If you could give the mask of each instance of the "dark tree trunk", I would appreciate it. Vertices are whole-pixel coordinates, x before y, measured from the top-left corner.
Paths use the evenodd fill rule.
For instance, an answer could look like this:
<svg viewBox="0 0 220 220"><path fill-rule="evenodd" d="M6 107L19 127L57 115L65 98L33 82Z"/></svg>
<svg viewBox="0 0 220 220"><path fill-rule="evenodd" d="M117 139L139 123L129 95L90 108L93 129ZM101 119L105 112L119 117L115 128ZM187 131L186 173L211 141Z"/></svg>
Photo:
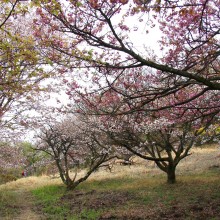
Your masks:
<svg viewBox="0 0 220 220"><path fill-rule="evenodd" d="M67 189L68 190L74 190L79 184L79 182L73 182L73 180L70 184L70 181L67 185L66 183Z"/></svg>
<svg viewBox="0 0 220 220"><path fill-rule="evenodd" d="M167 182L168 184L172 184L176 183L176 176L175 172L176 168L175 166L169 165L168 169L167 170Z"/></svg>

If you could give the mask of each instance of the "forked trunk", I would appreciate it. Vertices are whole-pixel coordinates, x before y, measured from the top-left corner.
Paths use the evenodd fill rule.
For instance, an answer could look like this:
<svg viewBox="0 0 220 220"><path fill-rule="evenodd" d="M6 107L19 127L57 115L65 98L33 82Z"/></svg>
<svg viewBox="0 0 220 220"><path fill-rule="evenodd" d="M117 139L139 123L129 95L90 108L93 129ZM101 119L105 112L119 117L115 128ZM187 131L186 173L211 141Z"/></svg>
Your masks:
<svg viewBox="0 0 220 220"><path fill-rule="evenodd" d="M73 190L80 184L77 182L72 182L70 183L69 183L65 186L67 186L67 190Z"/></svg>

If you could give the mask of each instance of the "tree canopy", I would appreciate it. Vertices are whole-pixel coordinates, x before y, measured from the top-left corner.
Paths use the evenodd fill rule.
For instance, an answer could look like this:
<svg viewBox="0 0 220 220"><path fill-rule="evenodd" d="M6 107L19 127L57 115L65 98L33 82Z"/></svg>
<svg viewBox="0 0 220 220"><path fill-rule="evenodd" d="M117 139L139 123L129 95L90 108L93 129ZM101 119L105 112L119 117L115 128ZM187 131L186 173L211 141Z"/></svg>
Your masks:
<svg viewBox="0 0 220 220"><path fill-rule="evenodd" d="M111 149L111 145L118 145L140 156L156 161L159 167L167 173L171 163L175 168L180 160L189 154L191 148L199 135L213 128L212 133L218 128L220 105L220 77L219 73L220 61L220 46L219 42L220 26L219 0L186 0L182 1L158 0L80 0L37 0L33 2L13 0L1 1L0 31L0 129L7 131L6 126L10 127L10 121L27 127L36 124L43 129L47 123L49 128L42 130L42 137L47 137L52 144L65 135L53 123L57 118L49 115L54 112L69 113L80 114L88 120L81 123L83 128L91 129L91 120L98 122L95 126L100 138L106 137L110 142L103 144ZM49 91L41 87L41 81L55 75L57 81L55 86L52 78L50 88L55 89L65 88L70 102L67 106L58 109L46 107L42 108L39 103L44 102L39 93ZM38 110L42 121L35 121L34 116L31 123L22 116L21 112L33 109ZM157 30L159 40L150 45L150 34L153 29ZM78 133L74 130L74 144L80 152L85 150L75 142L77 135L84 138L85 133ZM93 140L93 147L100 144L96 136ZM53 144L46 147L51 150L58 147ZM39 102L33 108L33 104L37 98ZM82 143L87 146L87 142ZM151 155L146 156L146 152Z"/></svg>

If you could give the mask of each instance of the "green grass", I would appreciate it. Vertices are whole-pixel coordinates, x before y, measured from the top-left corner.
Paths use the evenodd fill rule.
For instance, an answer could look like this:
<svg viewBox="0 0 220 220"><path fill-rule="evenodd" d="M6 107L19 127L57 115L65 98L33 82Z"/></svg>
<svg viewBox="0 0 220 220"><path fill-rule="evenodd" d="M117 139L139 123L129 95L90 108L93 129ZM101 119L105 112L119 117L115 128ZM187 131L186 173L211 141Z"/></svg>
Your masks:
<svg viewBox="0 0 220 220"><path fill-rule="evenodd" d="M166 184L166 175L158 172L154 169L145 171L146 167L142 167L137 166L130 169L121 167L118 173L104 173L104 177L101 172L93 175L94 177L81 184L73 191L67 191L65 186L59 181L48 178L24 178L7 185L0 187L0 217L9 217L5 219L15 219L22 210L23 207L27 207L33 211L41 220L81 220L85 219L89 220L102 219L147 219L151 220L172 219L187 219L192 220L203 219L212 220L219 219L220 207L220 170L218 161L212 161L216 154L215 152L205 149L203 156L199 154L194 155L201 159L192 164L186 161L186 167L182 166L181 172L177 172L177 183L172 185ZM20 204L23 198L31 199L35 202L21 206ZM206 168L199 165L201 161L206 165L204 161L208 162ZM193 170L196 164L200 169ZM204 160L206 154L207 159Z"/></svg>
<svg viewBox="0 0 220 220"><path fill-rule="evenodd" d="M66 189L65 186L61 185L49 185L43 187L32 190L32 193L35 197L37 202L36 203L37 206L40 207L41 211L47 215L47 219L63 219L64 216L68 216L69 208L67 204L64 204L60 205L59 201L65 193Z"/></svg>
<svg viewBox="0 0 220 220"><path fill-rule="evenodd" d="M83 219L86 220L84 219L89 220L95 220L99 219L100 215L101 215L102 211L98 211L91 209L83 209L79 214L68 217L68 220L79 220Z"/></svg>
<svg viewBox="0 0 220 220"><path fill-rule="evenodd" d="M199 219L201 215L201 219L219 219L220 207L220 174L218 169L197 173L177 176L178 180L176 184L170 185L166 184L166 180L164 175L158 174L153 177L146 174L136 177L121 176L121 177L96 180L90 180L81 184L78 188L72 191L67 191L65 185L57 184L43 186L30 190L34 198L34 210L42 219L67 220L80 220L82 219L93 220L101 218L118 219L133 219L136 217L140 219L161 219L165 218L174 219ZM14 219L10 216L18 215L22 207L18 207L21 200L21 191L7 190L0 189L0 216L10 217L5 219Z"/></svg>
<svg viewBox="0 0 220 220"><path fill-rule="evenodd" d="M148 219L159 219L167 217L171 219L179 218L186 219L199 219L199 214L205 219L213 219L217 218L220 211L219 205L220 199L220 176L218 172L214 171L209 171L203 173L179 176L177 184L171 185L166 184L165 180L159 175L155 177L150 177L146 175L141 178L129 178L125 177L102 180L91 180L82 184L75 191L66 191L65 187L61 185L54 185L42 187L34 190L32 192L37 200L37 204L40 213L45 213L48 219L63 219L74 220L87 219L94 220L104 216L108 218L122 219L124 218L131 219L138 215L140 219L145 217Z"/></svg>
<svg viewBox="0 0 220 220"><path fill-rule="evenodd" d="M46 219L63 219L74 220L83 219L96 220L100 215L101 211L97 211L93 209L82 209L81 212L77 213L78 214L73 214L70 212L71 208L71 204L68 204L68 201L62 201L62 199L64 195L68 195L69 192L67 191L65 186L59 185L48 185L50 186L46 186L36 189L32 190L32 193L35 197L37 201L36 204L40 209L40 212L42 212L46 215Z"/></svg>
<svg viewBox="0 0 220 220"><path fill-rule="evenodd" d="M61 185L49 185L47 186L46 186L32 190L32 194L42 203L46 204L53 203L57 202L60 198L65 192L66 190L65 186Z"/></svg>

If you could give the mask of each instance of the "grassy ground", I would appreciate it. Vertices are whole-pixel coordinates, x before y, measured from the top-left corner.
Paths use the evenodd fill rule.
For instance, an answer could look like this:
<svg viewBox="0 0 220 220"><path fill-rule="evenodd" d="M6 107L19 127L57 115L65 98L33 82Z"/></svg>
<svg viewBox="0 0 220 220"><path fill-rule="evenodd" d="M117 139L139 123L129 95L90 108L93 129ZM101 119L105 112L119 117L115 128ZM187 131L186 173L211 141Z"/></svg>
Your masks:
<svg viewBox="0 0 220 220"><path fill-rule="evenodd" d="M65 187L61 183L59 179L52 179L49 177L31 177L25 178L0 186L0 219L37 220L52 219L56 220L93 219L150 219L154 220L165 219L201 219L220 219L220 162L219 153L217 148L212 147L194 150L193 155L184 160L177 170L177 185L166 185L166 176L157 169L153 163L137 160L136 165L129 167L119 166L115 167L112 174L108 172L101 170L97 172L86 182L82 184L74 191L67 191Z"/></svg>

